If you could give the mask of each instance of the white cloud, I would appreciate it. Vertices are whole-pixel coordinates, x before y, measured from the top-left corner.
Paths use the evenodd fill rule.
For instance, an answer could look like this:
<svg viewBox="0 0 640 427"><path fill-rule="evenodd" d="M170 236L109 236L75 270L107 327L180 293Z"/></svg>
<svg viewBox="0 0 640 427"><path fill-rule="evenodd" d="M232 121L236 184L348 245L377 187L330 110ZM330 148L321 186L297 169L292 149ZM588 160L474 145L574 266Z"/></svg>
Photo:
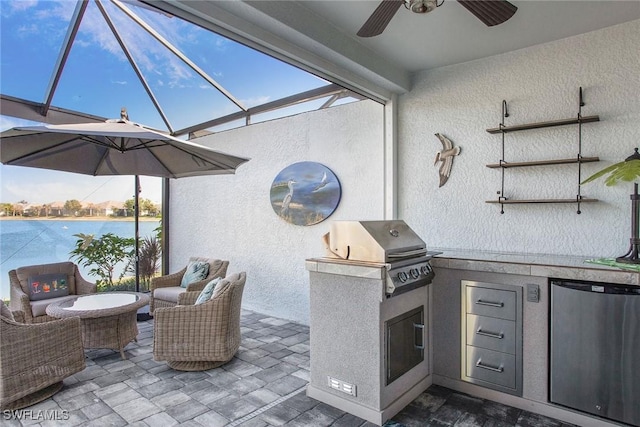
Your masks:
<svg viewBox="0 0 640 427"><path fill-rule="evenodd" d="M33 23L31 24L25 24L20 26L17 30L17 32L20 37L24 37L28 35L34 34L38 34L39 32L39 28L37 24Z"/></svg>
<svg viewBox="0 0 640 427"><path fill-rule="evenodd" d="M137 64L144 73L159 73L167 80L166 84L170 87L181 87L194 78L194 74L188 66L168 49L144 30L135 22L111 4L105 2L105 7ZM176 39L181 39L181 33L188 33L191 26L176 18L168 18L164 15L134 7L128 7L139 17L157 31L162 30L164 37L174 44ZM102 44L103 48L111 49L110 45ZM100 26L107 28L103 21ZM115 39L111 34L109 39Z"/></svg>
<svg viewBox="0 0 640 427"><path fill-rule="evenodd" d="M155 74L162 76L162 82L158 85L174 89L199 87L205 90L206 84L202 78L177 56L164 46L112 3L105 1L101 3L115 26L123 42L131 53L137 65L146 77ZM233 42L187 22L127 3L125 6L156 30L170 43L177 48L187 51L195 50L196 57L191 59L203 66L211 57L212 52L222 52L233 46ZM76 6L76 2L68 0L48 0L43 7L37 7L38 1L23 0L10 3L12 7L24 15L20 32L26 35L38 34L46 27L50 30L55 23L57 36L62 37ZM109 53L121 61L127 61L126 56L95 2L89 2L74 42L74 48L89 51L96 49ZM211 76L216 79L222 78L222 73L217 72Z"/></svg>
<svg viewBox="0 0 640 427"><path fill-rule="evenodd" d="M255 96L257 97L253 97L245 99L240 100L243 104L244 105L248 107L252 107L264 104L270 101L270 96Z"/></svg>
<svg viewBox="0 0 640 427"><path fill-rule="evenodd" d="M38 170L32 168L10 167L1 167L2 185L0 196L0 202L7 203L14 203L21 200L25 200L31 204L41 204L76 199L82 202L98 203L109 200L124 201L133 197L134 178L130 176L94 177L54 171ZM141 197L158 203L161 199L162 178L146 177L141 177ZM21 177L30 173L38 175L38 180L26 180Z"/></svg>
<svg viewBox="0 0 640 427"><path fill-rule="evenodd" d="M40 125L41 123L16 118L8 116L0 115L0 131L8 130L14 127L29 126Z"/></svg>
<svg viewBox="0 0 640 427"><path fill-rule="evenodd" d="M15 1L12 1L8 2L11 11L24 11L36 6L38 2L37 0L19 0Z"/></svg>
<svg viewBox="0 0 640 427"><path fill-rule="evenodd" d="M100 48L114 55L119 59L125 61L126 57L102 15L95 4L90 3L86 10L74 44L87 47L91 47L93 44L97 44ZM108 4L106 1L103 5Z"/></svg>
<svg viewBox="0 0 640 427"><path fill-rule="evenodd" d="M216 37L214 44L215 48L219 51L223 51L227 49L230 46L231 42L227 39L220 37Z"/></svg>

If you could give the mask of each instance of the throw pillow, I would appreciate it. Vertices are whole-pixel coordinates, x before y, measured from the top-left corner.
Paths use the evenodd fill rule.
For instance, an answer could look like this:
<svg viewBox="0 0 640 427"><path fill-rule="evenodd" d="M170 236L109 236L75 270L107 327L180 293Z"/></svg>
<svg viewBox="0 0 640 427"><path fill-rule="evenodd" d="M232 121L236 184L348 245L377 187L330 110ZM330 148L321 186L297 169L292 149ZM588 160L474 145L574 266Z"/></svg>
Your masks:
<svg viewBox="0 0 640 427"><path fill-rule="evenodd" d="M197 261L190 261L188 265L181 281L181 287L186 288L188 284L203 280L206 278L209 272L209 265L207 262Z"/></svg>
<svg viewBox="0 0 640 427"><path fill-rule="evenodd" d="M217 285L223 278L218 277L210 281L204 288L199 295L194 305L198 305L203 303L209 300L212 296Z"/></svg>
<svg viewBox="0 0 640 427"><path fill-rule="evenodd" d="M61 274L46 274L29 277L28 281L30 290L30 300L33 301L54 298L69 295L68 278L66 274Z"/></svg>

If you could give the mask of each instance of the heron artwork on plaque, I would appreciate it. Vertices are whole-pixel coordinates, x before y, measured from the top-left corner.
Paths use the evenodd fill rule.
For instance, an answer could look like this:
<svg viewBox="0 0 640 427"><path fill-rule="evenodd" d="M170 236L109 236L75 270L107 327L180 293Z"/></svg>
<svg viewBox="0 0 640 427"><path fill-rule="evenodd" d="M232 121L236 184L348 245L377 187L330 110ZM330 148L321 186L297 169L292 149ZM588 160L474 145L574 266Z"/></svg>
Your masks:
<svg viewBox="0 0 640 427"><path fill-rule="evenodd" d="M286 221L296 225L308 226L322 222L334 212L340 202L341 194L341 187L337 178L331 170L320 163L306 161L292 164L283 169L275 178L272 184L270 192L271 205L276 214Z"/></svg>

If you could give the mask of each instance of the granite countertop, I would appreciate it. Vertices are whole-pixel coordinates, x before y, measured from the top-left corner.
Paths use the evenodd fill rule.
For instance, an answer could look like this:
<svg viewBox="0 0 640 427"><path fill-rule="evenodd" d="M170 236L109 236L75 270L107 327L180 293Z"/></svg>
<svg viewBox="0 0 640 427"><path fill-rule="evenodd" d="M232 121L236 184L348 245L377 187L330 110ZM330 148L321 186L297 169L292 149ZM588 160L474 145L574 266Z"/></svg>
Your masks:
<svg viewBox="0 0 640 427"><path fill-rule="evenodd" d="M597 264L587 263L585 257L554 255L492 252L437 248L429 248L442 253L431 260L432 267L444 268L535 276L617 283L623 284L640 285L640 272Z"/></svg>
<svg viewBox="0 0 640 427"><path fill-rule="evenodd" d="M432 251L441 253L431 258L431 265L435 268L443 268L531 276L635 285L640 286L640 272L585 262L587 258L570 256L555 255L493 252L437 248L428 248ZM313 272L344 275L364 278L383 279L386 264L348 261L335 258L312 258L306 260L306 270Z"/></svg>

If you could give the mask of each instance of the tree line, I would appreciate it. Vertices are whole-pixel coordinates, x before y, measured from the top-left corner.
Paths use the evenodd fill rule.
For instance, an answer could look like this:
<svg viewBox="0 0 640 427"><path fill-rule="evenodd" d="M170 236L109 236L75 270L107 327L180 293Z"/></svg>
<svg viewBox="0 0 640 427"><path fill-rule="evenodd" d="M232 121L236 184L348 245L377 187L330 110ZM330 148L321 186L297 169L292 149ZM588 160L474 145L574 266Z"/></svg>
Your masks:
<svg viewBox="0 0 640 427"><path fill-rule="evenodd" d="M134 216L134 208L135 200L132 198L125 201L122 206L111 206L109 209L101 208L95 204L89 203L83 206L81 202L76 199L66 200L63 206L53 206L52 204L32 205L29 202L22 200L16 203L0 203L0 211L5 216L40 217L67 217L65 216L80 217L107 216L112 217L129 217ZM141 216L159 217L161 214L161 208L148 199L141 198L139 201L139 212Z"/></svg>

